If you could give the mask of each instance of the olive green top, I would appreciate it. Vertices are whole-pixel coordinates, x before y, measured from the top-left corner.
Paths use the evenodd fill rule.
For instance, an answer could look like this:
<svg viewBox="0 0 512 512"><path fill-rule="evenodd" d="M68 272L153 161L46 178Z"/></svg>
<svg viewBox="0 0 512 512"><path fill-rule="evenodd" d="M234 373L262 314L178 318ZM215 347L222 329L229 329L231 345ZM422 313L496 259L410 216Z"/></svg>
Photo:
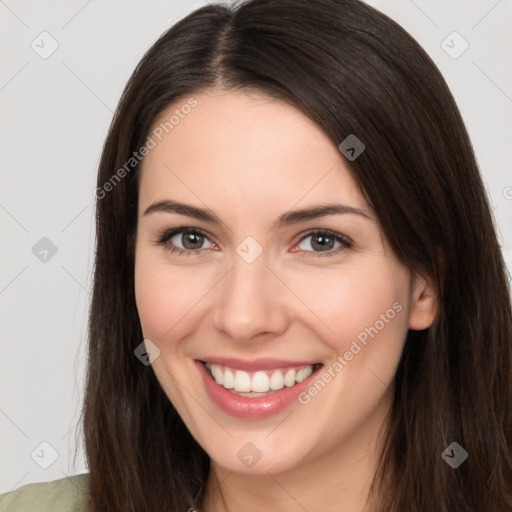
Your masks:
<svg viewBox="0 0 512 512"><path fill-rule="evenodd" d="M13 491L0 495L0 512L86 512L86 504L88 480L88 474L81 474L48 482L32 483L24 485Z"/></svg>

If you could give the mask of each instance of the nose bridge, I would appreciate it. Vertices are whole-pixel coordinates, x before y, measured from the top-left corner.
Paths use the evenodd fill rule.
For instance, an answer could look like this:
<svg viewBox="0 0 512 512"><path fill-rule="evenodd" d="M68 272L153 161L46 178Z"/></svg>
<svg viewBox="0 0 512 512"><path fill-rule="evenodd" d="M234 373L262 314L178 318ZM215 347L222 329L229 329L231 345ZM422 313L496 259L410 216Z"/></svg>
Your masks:
<svg viewBox="0 0 512 512"><path fill-rule="evenodd" d="M250 339L260 333L281 332L286 326L286 312L283 304L284 296L283 289L279 294L279 282L268 267L270 263L266 255L261 250L258 255L256 249L250 240L240 244L237 248L237 253L233 255L231 271L227 274L218 290L218 295L215 307L214 322L216 327L234 339L242 341Z"/></svg>

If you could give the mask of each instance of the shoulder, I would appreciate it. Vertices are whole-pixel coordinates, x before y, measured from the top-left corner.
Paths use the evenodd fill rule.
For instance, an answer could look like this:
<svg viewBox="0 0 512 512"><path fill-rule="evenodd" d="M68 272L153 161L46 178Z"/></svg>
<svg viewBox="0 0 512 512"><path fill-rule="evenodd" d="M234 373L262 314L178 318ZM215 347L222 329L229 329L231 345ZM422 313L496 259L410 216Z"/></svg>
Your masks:
<svg viewBox="0 0 512 512"><path fill-rule="evenodd" d="M11 492L0 495L0 512L85 512L86 508L88 479L88 474L81 474L48 482L34 483L26 484Z"/></svg>

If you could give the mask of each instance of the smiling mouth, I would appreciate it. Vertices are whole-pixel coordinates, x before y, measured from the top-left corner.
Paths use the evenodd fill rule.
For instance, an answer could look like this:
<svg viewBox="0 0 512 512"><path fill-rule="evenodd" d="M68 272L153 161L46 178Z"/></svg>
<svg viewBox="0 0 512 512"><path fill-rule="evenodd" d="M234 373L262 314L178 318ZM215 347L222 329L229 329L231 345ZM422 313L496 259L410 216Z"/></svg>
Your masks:
<svg viewBox="0 0 512 512"><path fill-rule="evenodd" d="M258 397L271 395L284 389L292 387L306 379L321 368L324 364L318 363L293 367L279 368L249 372L222 365L201 361L209 373L216 383L232 393L246 397Z"/></svg>

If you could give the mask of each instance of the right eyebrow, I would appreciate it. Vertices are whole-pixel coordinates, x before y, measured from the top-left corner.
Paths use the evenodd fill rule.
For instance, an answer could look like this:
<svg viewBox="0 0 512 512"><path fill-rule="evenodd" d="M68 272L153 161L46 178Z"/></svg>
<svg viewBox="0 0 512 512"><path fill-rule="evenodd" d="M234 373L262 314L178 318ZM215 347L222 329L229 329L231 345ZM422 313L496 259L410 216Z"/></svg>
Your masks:
<svg viewBox="0 0 512 512"><path fill-rule="evenodd" d="M163 200L152 204L145 210L143 215L147 215L153 212L161 212L176 213L184 215L208 222L217 223L222 224L221 220L210 210L203 209L190 205L170 200Z"/></svg>

